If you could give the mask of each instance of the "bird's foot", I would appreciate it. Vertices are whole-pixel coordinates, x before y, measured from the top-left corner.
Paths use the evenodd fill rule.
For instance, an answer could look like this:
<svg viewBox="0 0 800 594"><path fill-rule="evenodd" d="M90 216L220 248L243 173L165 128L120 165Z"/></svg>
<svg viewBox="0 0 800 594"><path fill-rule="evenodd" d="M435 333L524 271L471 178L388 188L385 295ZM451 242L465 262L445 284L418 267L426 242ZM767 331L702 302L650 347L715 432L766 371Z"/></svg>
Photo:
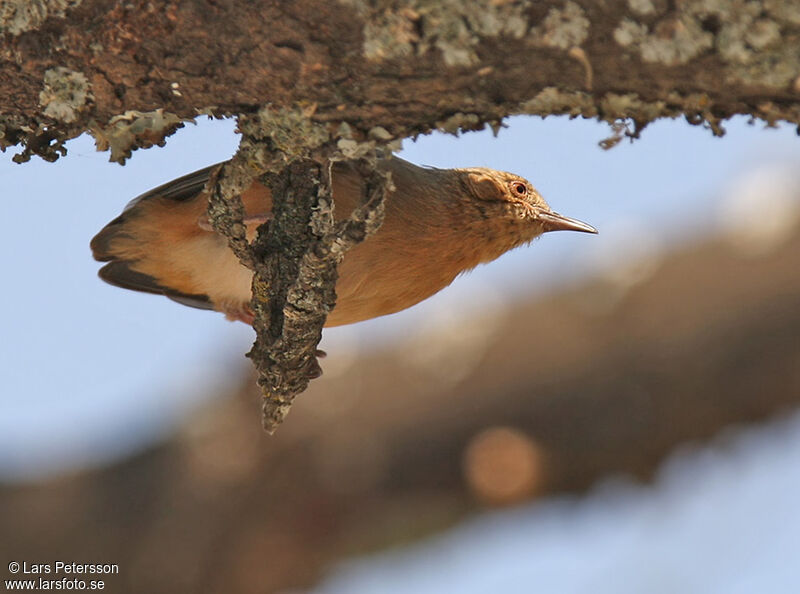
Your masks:
<svg viewBox="0 0 800 594"><path fill-rule="evenodd" d="M322 369L317 359L318 355L309 359L307 366L307 375L310 381L319 377L323 374Z"/></svg>
<svg viewBox="0 0 800 594"><path fill-rule="evenodd" d="M255 316L253 311L249 303L230 303L224 303L219 305L219 309L226 317L229 321L240 321L252 326ZM323 372L318 360L326 357L327 353L323 350L319 349L315 349L314 356L310 358L306 364L306 371L307 377L311 380L315 379L321 376Z"/></svg>
<svg viewBox="0 0 800 594"><path fill-rule="evenodd" d="M248 303L224 303L219 306L219 311L221 311L229 321L239 321L252 326L255 316L252 309Z"/></svg>

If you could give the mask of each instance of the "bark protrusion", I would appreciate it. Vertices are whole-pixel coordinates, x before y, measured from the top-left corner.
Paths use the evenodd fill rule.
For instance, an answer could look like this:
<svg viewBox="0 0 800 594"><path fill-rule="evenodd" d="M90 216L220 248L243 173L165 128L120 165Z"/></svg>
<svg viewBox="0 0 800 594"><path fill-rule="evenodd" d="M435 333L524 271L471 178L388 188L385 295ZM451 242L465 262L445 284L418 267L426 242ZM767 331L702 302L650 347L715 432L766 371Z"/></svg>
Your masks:
<svg viewBox="0 0 800 594"><path fill-rule="evenodd" d="M276 147L271 136L259 138L255 135L244 138L238 154L214 173L209 183L209 218L214 229L225 236L242 263L254 270L252 308L255 315L256 340L249 354L258 372L258 382L263 394L263 424L266 431L273 433L287 415L295 397L306 389L310 381L321 375L318 346L327 316L335 305L339 263L349 249L367 238L379 228L383 218L383 204L386 192L391 186L390 174L379 167L379 151L372 146L367 156L356 161L356 167L364 179L363 201L346 220L336 222L330 177L332 159L342 156L330 143L309 152L308 156L290 155ZM269 221L261 226L254 241L248 243L243 222L244 210L239 194L256 178L253 162L263 170L259 177L272 191L273 210Z"/></svg>

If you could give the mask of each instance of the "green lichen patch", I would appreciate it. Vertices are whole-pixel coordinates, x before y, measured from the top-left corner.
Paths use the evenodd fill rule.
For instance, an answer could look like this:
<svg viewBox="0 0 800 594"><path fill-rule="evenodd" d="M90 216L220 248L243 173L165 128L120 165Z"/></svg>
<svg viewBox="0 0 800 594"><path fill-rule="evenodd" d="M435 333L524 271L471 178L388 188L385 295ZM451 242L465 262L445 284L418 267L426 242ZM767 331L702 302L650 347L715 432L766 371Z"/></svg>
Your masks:
<svg viewBox="0 0 800 594"><path fill-rule="evenodd" d="M376 15L366 22L364 29L364 42L363 47L365 56L369 59L379 61L394 58L403 58L414 54L416 45L420 40L415 24L420 18L418 13L408 10L397 13L387 10L382 13Z"/></svg>
<svg viewBox="0 0 800 594"><path fill-rule="evenodd" d="M709 32L705 31L697 20L686 15L682 15L677 18L671 17L660 22L651 33L648 26L625 17L614 31L614 38L620 46L638 49L643 60L647 62L656 62L671 66L687 63L713 46L713 35Z"/></svg>
<svg viewBox="0 0 800 594"><path fill-rule="evenodd" d="M90 86L86 76L82 73L73 71L64 67L56 67L46 71L44 77L44 87L39 96L39 103L44 109L44 115L65 123L72 123L78 119L79 111L83 109L91 98Z"/></svg>
<svg viewBox="0 0 800 594"><path fill-rule="evenodd" d="M665 100L647 101L635 93L619 94L610 92L601 96L575 91L561 91L553 86L544 89L533 98L519 105L518 113L543 116L561 114L573 117L596 118L612 125L612 136L600 142L601 147L610 148L626 137L636 138L649 123L660 118L675 118L685 116L690 123L705 126L716 135L724 135L720 118L714 114L713 101L704 93L684 94L670 92ZM771 104L768 108L761 110L763 118L768 121L771 117L776 121L780 119L797 122L797 115Z"/></svg>
<svg viewBox="0 0 800 594"><path fill-rule="evenodd" d="M336 144L337 152L331 155L331 160L341 160L366 159L373 158L384 150L391 151L399 151L402 147L402 139L396 137L382 126L376 126L364 133L345 122L340 122L334 135L337 139Z"/></svg>
<svg viewBox="0 0 800 594"><path fill-rule="evenodd" d="M450 116L444 120L436 121L436 128L445 132L456 135L461 131L481 129L485 126L480 116L474 113L463 113L459 112Z"/></svg>
<svg viewBox="0 0 800 594"><path fill-rule="evenodd" d="M14 36L24 32L38 28L48 17L63 17L68 9L80 4L82 0L1 0L0 5L0 34L8 33Z"/></svg>
<svg viewBox="0 0 800 594"><path fill-rule="evenodd" d="M434 48L439 50L445 63L450 66L472 66L479 62L475 49L482 38L506 36L512 39L521 39L528 32L528 23L525 13L530 1L502 2L495 0L476 0L472 2L464 2L460 0L412 0L408 2L381 0L370 2L366 0L339 0L355 8L366 21L364 29L364 54L368 59L377 61L423 54Z"/></svg>
<svg viewBox="0 0 800 594"><path fill-rule="evenodd" d="M308 157L312 151L331 140L327 126L313 120L317 104L306 104L278 108L268 104L254 114L238 116L238 128L243 133L236 159L246 164L250 172L255 175L268 171L276 172L295 159Z"/></svg>
<svg viewBox="0 0 800 594"><path fill-rule="evenodd" d="M572 117L582 116L588 118L597 116L598 112L593 95L578 91L562 91L555 87L546 87L531 99L524 102L519 106L519 113L544 116L549 115L568 115Z"/></svg>
<svg viewBox="0 0 800 594"><path fill-rule="evenodd" d="M590 22L582 8L573 1L569 0L560 8L552 8L540 25L531 29L530 38L538 45L565 50L579 46L585 41L589 34Z"/></svg>
<svg viewBox="0 0 800 594"><path fill-rule="evenodd" d="M628 0L628 6L631 11L642 16L654 14L659 10L653 0Z"/></svg>
<svg viewBox="0 0 800 594"><path fill-rule="evenodd" d="M614 39L620 45L638 53L643 61L673 66L687 63L709 51L715 51L726 64L725 73L728 82L742 83L777 88L787 88L800 71L800 29L800 3L794 0L683 0L672 14L651 25L630 17L623 17L614 32ZM639 0L629 0L629 4L639 4Z"/></svg>
<svg viewBox="0 0 800 594"><path fill-rule="evenodd" d="M795 0L764 0L763 4L765 9L771 16L779 21L789 24L796 25L800 25L800 3Z"/></svg>
<svg viewBox="0 0 800 594"><path fill-rule="evenodd" d="M89 123L89 133L94 137L97 150L101 151L110 150L110 161L124 164L125 160L131 156L132 151L141 148L148 148L154 145L163 146L167 137L179 128L183 127L184 122L195 120L182 118L161 109L148 112L128 111L121 115L115 116L105 125L101 125L94 121Z"/></svg>
<svg viewBox="0 0 800 594"><path fill-rule="evenodd" d="M301 106L302 105L286 108L276 108L271 105L267 105L259 110L256 117L240 120L240 128L245 136L260 139L270 138L272 148L276 149L282 153L288 158L307 156L311 150L321 146L330 139L330 135L325 125L313 121L312 117L316 110L316 104Z"/></svg>
<svg viewBox="0 0 800 594"><path fill-rule="evenodd" d="M635 93L619 94L609 92L600 99L600 110L603 116L606 121L630 118L648 122L653 121L665 113L666 107L666 101L644 101Z"/></svg>

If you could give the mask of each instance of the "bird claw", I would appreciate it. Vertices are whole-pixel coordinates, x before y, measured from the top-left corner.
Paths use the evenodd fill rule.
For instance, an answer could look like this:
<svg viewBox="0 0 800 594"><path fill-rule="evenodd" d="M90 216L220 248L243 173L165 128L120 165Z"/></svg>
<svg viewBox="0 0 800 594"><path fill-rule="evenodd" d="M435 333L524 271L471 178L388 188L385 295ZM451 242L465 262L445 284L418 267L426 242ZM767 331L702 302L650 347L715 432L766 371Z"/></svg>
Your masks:
<svg viewBox="0 0 800 594"><path fill-rule="evenodd" d="M307 377L311 380L316 379L322 375L323 373L322 369L317 360L317 356L311 358L308 362Z"/></svg>
<svg viewBox="0 0 800 594"><path fill-rule="evenodd" d="M229 321L239 321L252 326L254 322L255 316L253 311L249 304L240 304L236 305L222 304L220 310Z"/></svg>
<svg viewBox="0 0 800 594"><path fill-rule="evenodd" d="M324 350L316 349L314 354L315 356L310 359L308 363L309 370L308 371L308 377L312 380L320 377L323 373L321 366L319 364L318 359L326 358L327 354Z"/></svg>

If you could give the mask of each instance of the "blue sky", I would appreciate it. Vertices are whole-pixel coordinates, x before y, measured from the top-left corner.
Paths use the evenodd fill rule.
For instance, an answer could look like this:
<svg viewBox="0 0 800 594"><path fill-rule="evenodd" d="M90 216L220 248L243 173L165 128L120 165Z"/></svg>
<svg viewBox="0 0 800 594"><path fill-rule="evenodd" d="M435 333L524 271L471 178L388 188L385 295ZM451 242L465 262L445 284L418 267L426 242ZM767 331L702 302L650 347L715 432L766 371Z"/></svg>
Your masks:
<svg viewBox="0 0 800 594"><path fill-rule="evenodd" d="M107 162L108 155L95 152L91 139L83 137L70 143L68 156L54 164L35 160L23 165L12 164L10 152L0 156L5 227L0 244L5 289L0 296L3 313L0 327L0 481L26 480L112 460L163 436L188 412L211 396L230 377L237 380L253 335L249 327L226 322L221 316L182 307L166 299L112 288L98 280L87 244L96 231L119 213L130 198L170 179L232 156L238 141L231 121L203 121L177 132L164 147L137 152L124 168ZM509 300L593 273L599 253L615 258L620 245L627 254L644 246L658 246L716 231L720 205L748 171L769 163L800 164L800 143L792 128L766 129L739 118L728 124L729 134L721 139L682 121L659 122L648 127L640 140L603 152L596 143L610 134L607 126L590 121L517 117L495 139L489 131L455 137L436 134L405 143L403 157L417 163L441 167L486 166L512 171L530 179L556 211L590 222L602 232L598 237L565 233L551 234L467 275L437 297L409 311L356 326L359 341L385 341L414 331L415 323L443 302L457 302L459 308L469 308L485 299ZM354 329L326 330L325 343L353 334Z"/></svg>

